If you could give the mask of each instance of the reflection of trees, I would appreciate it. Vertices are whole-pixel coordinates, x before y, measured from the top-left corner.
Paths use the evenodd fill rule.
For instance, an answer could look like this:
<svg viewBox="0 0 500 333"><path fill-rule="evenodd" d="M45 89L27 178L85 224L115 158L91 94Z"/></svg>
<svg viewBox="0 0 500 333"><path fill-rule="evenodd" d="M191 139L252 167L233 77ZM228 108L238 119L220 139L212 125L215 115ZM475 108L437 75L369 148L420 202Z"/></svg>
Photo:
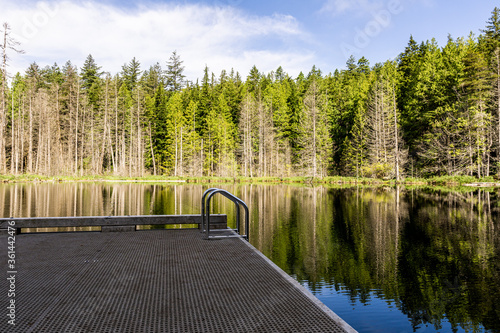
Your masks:
<svg viewBox="0 0 500 333"><path fill-rule="evenodd" d="M473 189L463 192L455 192L439 190L405 190L389 188L333 188L280 185L243 185L228 184L219 186L241 197L249 205L251 221L250 241L279 266L299 280L307 281L313 291L324 285L347 291L353 301L367 302L374 295L396 304L410 319L414 327L429 323L438 328L446 317L454 328L460 326L469 331L475 331L481 325L490 330L500 332L500 308L496 304L500 298L500 236L500 204L498 192ZM19 216L137 215L144 214L191 214L200 212L201 194L209 185L113 184L64 183L60 184L8 184L0 186L0 216ZM234 203L224 199L214 199L214 212L227 213L229 224L233 223Z"/></svg>
<svg viewBox="0 0 500 333"><path fill-rule="evenodd" d="M251 232L251 242L279 266L290 274L295 275L299 280L306 279L313 283L324 278L327 272L331 248L331 234L330 230L333 218L328 197L328 190L322 187L308 188L310 187L281 185L261 186L243 185L238 188L238 194L246 201L250 208L252 221Z"/></svg>
<svg viewBox="0 0 500 333"><path fill-rule="evenodd" d="M174 185L152 184L122 183L85 183L63 183L59 184L45 183L24 183L8 184L0 186L0 199L4 204L0 206L0 216L7 217L86 216L133 215L164 214L191 214L200 212L201 189L200 185Z"/></svg>
<svg viewBox="0 0 500 333"><path fill-rule="evenodd" d="M299 280L308 281L309 287L314 290L323 285L330 285L349 293L352 300L367 302L373 294L395 304L407 315L415 328L426 323L438 328L446 317L456 329L459 325L468 331L475 331L480 325L493 330L499 330L499 311L494 308L499 298L500 266L493 258L498 258L500 245L498 230L498 199L496 194L478 190L466 193L382 188L360 188L338 189L263 186L256 189L251 196L267 198L257 211L267 217L259 217L258 228L266 228L255 245L281 267Z"/></svg>
<svg viewBox="0 0 500 333"><path fill-rule="evenodd" d="M347 287L352 292L354 297L369 293L376 285L375 281L387 281L387 285L393 285L389 282L395 280L399 219L394 218L398 212L395 208L397 200L393 191L361 189L327 189L323 187L289 187L263 186L253 193L251 208L261 198L269 197L266 207L259 205L258 211L260 215L265 212L264 223L254 221L253 228L259 228L272 226L272 230L265 231L266 238L253 237L254 244L281 267L301 280L308 280L312 289L316 288L316 283L337 283L338 288L346 282L350 283ZM254 230L260 236L260 231Z"/></svg>
<svg viewBox="0 0 500 333"><path fill-rule="evenodd" d="M393 299L397 301L397 257L399 242L399 230L401 226L401 205L395 195L395 191L382 188L374 189L357 188L345 190L333 190L333 206L335 217L332 233L339 243L337 254L330 264L334 267L336 284L345 285L353 299L358 298L362 302L367 300L371 291L375 290L389 300Z"/></svg>
<svg viewBox="0 0 500 333"><path fill-rule="evenodd" d="M472 331L476 330L482 324L486 329L500 330L499 321L500 316L495 307L500 297L499 280L499 266L495 259L499 255L498 226L498 214L491 211L492 194L479 190L463 194L424 192L417 195L410 209L410 222L405 226L400 256L400 293L404 311L410 318L415 327L423 323L431 323L438 327L446 315L453 327L460 325Z"/></svg>

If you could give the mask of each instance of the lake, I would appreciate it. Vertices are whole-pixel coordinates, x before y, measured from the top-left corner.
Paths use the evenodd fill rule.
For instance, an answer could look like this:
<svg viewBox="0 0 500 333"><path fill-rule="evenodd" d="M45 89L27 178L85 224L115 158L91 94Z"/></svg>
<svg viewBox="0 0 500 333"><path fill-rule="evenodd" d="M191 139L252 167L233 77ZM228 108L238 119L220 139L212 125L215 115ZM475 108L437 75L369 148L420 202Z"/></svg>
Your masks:
<svg viewBox="0 0 500 333"><path fill-rule="evenodd" d="M440 188L430 189L382 187L337 187L286 185L225 184L216 186L228 190L243 199L250 209L250 242L280 267L306 287L330 308L360 332L500 332L500 190L474 189L451 190ZM0 217L133 215L164 214L191 214L200 212L201 195L209 185L153 183L24 183L0 185ZM234 204L223 197L216 197L214 204L215 212L228 214L229 225L234 224Z"/></svg>

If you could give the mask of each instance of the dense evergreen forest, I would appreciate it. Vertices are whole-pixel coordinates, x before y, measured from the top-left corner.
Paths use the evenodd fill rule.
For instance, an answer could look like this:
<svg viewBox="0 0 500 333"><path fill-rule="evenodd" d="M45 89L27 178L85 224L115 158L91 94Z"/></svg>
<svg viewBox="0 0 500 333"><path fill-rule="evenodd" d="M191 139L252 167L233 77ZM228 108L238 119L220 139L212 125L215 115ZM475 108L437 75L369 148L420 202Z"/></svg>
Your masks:
<svg viewBox="0 0 500 333"><path fill-rule="evenodd" d="M398 178L407 176L466 175L481 177L500 174L500 8L495 8L480 35L448 40L446 46L440 46L433 40L419 43L411 37L406 48L396 59L371 66L366 58L348 60L345 69L325 75L316 67L292 79L281 67L267 74L254 67L244 80L239 73L223 71L217 76L206 67L201 82L186 82L182 58L174 51L163 68L159 63L144 71L136 58L123 65L120 73L113 75L103 70L90 54L80 70L69 61L61 68L56 64L42 68L33 62L24 74L8 75L8 59L22 48L12 39L8 23L3 24L1 44L0 174L97 175L143 176L152 174L174 176L228 176L267 177L345 175L363 177Z"/></svg>

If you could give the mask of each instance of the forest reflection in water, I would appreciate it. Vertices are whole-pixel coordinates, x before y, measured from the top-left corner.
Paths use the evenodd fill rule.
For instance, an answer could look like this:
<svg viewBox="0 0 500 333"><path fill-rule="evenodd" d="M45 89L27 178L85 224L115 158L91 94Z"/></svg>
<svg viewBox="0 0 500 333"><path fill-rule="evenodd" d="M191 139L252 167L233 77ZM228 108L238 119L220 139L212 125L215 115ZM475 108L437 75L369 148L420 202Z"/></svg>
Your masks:
<svg viewBox="0 0 500 333"><path fill-rule="evenodd" d="M374 188L357 187L341 188L313 187L282 185L218 185L242 198L249 205L251 221L250 242L284 270L308 288L333 310L360 332L390 331L395 332L417 331L462 332L500 331L500 242L499 219L500 203L498 190L466 189L459 191L378 187ZM184 184L180 185L123 183L29 183L25 184L4 184L0 186L0 217L145 215L152 214L196 214L200 212L201 194L209 185ZM223 198L215 200L215 212L228 213L231 224L234 216L234 205Z"/></svg>

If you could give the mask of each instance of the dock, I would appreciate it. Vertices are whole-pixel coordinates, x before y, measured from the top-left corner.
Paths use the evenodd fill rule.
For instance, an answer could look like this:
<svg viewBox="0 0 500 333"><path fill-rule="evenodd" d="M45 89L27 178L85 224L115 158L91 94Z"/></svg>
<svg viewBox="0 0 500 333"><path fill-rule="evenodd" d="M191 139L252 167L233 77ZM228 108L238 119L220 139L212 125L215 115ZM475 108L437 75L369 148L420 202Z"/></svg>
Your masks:
<svg viewBox="0 0 500 333"><path fill-rule="evenodd" d="M0 239L2 278L0 293L1 317L0 332L121 332L322 332L356 332L351 327L303 287L242 238L205 239L198 228L141 230L140 225L168 224L167 218L141 216L137 217L95 217L64 219L0 219ZM29 233L32 227L71 227L76 224L93 227L95 231ZM14 266L8 266L8 249L13 239L9 239L9 221L14 221L16 229L14 246L15 258ZM171 217L174 222L182 224L200 224L202 218L194 216ZM225 216L214 216L211 221L214 225L226 223ZM14 299L14 321L9 323L12 304Z"/></svg>

